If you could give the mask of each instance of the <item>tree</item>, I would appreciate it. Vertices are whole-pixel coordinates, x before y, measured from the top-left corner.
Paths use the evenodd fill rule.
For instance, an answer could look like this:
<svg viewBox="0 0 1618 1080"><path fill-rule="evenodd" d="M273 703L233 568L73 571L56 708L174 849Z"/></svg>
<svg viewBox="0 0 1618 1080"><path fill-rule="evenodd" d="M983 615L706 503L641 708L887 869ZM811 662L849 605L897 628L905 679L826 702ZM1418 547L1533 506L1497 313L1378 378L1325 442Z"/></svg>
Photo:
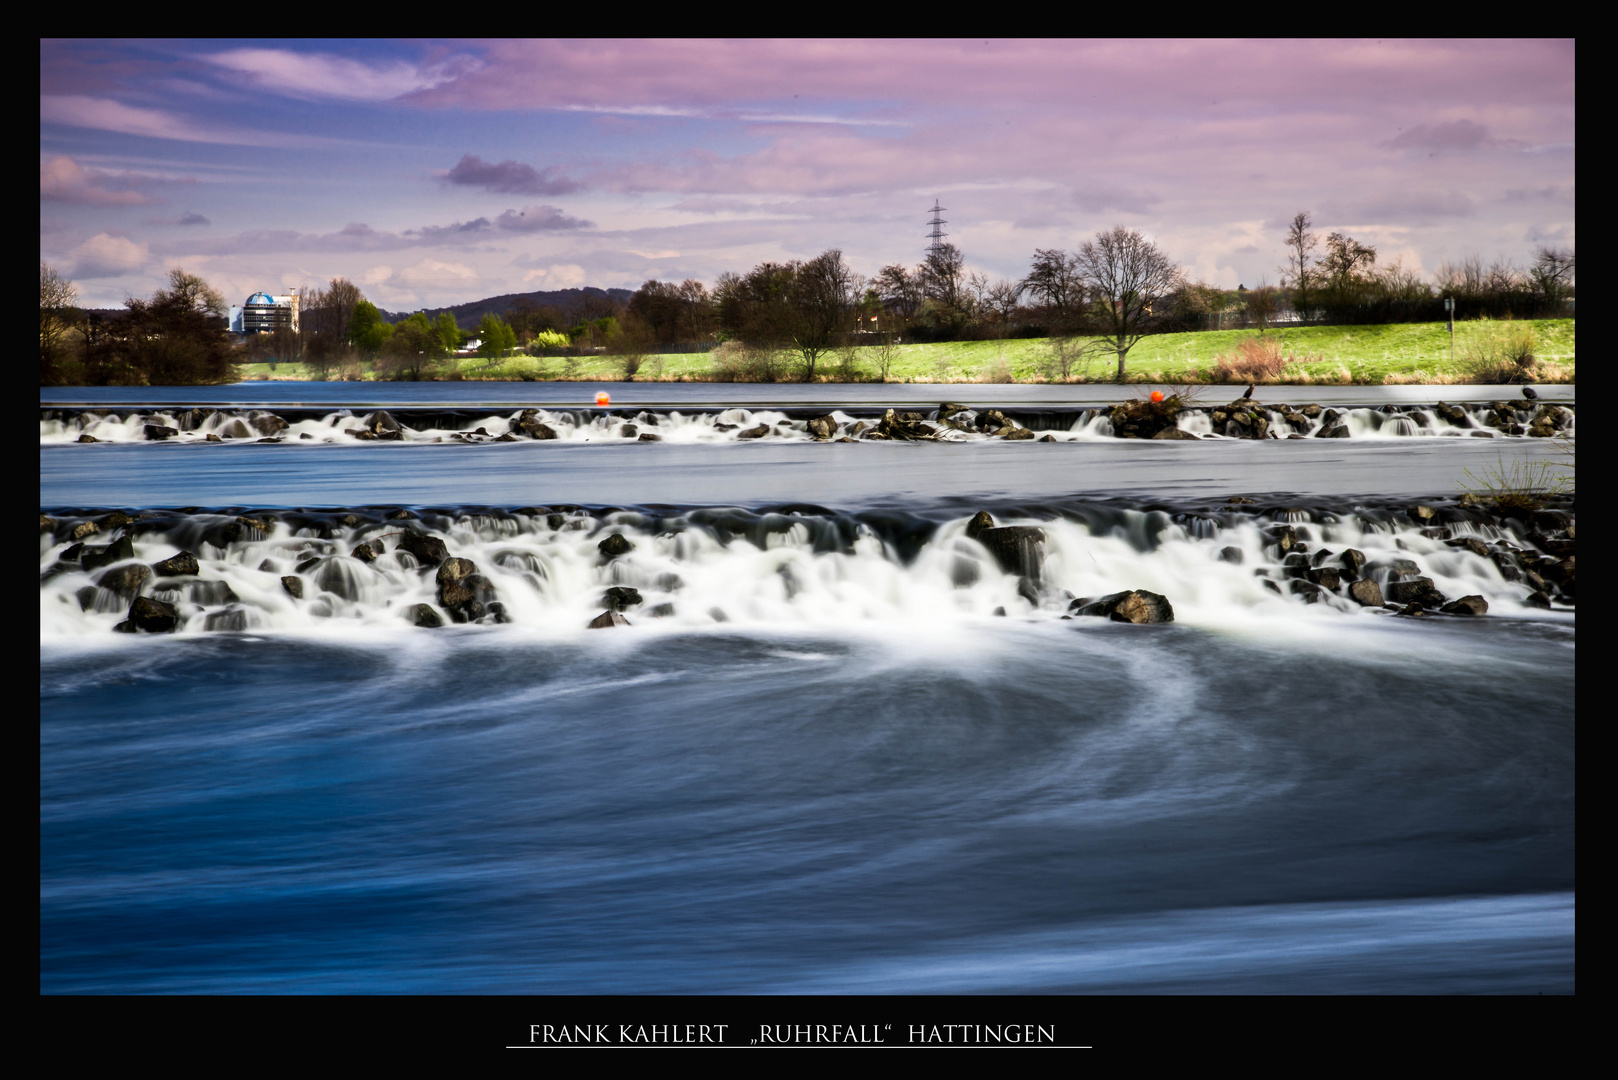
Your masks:
<svg viewBox="0 0 1618 1080"><path fill-rule="evenodd" d="M871 282L886 312L895 318L901 328L911 322L919 312L925 298L919 272L912 272L898 264L891 264L884 267Z"/></svg>
<svg viewBox="0 0 1618 1080"><path fill-rule="evenodd" d="M1365 278L1377 262L1375 249L1362 244L1343 233L1333 232L1326 238L1327 253L1320 263L1326 274L1329 287L1339 291L1351 288Z"/></svg>
<svg viewBox="0 0 1618 1080"><path fill-rule="evenodd" d="M1117 381L1124 382L1127 352L1166 315L1168 297L1182 285L1182 275L1164 253L1138 231L1117 226L1084 243L1075 256L1087 292L1091 299L1090 313L1101 346L1118 355Z"/></svg>
<svg viewBox="0 0 1618 1080"><path fill-rule="evenodd" d="M433 326L446 353L457 351L464 344L464 337L453 314L447 310L441 312ZM500 322L498 318L492 315L486 315L485 320L491 319ZM489 340L485 334L485 343Z"/></svg>
<svg viewBox="0 0 1618 1080"><path fill-rule="evenodd" d="M792 345L804 359L804 382L813 381L817 358L848 332L861 284L843 259L841 249L831 249L797 268L790 295L790 337Z"/></svg>
<svg viewBox="0 0 1618 1080"><path fill-rule="evenodd" d="M478 355L491 360L502 356L516 346L516 334L511 326L494 314L488 313L481 318L478 331L479 337ZM440 316L439 331L441 339L444 331L443 320L450 315L446 312Z"/></svg>
<svg viewBox="0 0 1618 1080"><path fill-rule="evenodd" d="M50 265L42 262L40 268L40 379L42 386L54 380L62 361L68 331L74 322L77 291L72 281L64 278Z"/></svg>
<svg viewBox="0 0 1618 1080"><path fill-rule="evenodd" d="M1083 312L1084 298L1084 284L1077 257L1057 249L1036 249L1030 272L1019 284L1019 291L1028 293L1038 299L1045 310L1047 320L1053 332L1070 331Z"/></svg>
<svg viewBox="0 0 1618 1080"><path fill-rule="evenodd" d="M951 333L957 331L970 320L970 305L965 285L964 256L954 244L942 243L931 249L919 270L923 294L932 303L927 310L935 327Z"/></svg>
<svg viewBox="0 0 1618 1080"><path fill-rule="evenodd" d="M223 382L233 376L231 354L226 338L226 306L222 296L201 278L176 268L170 272L168 288L160 288L149 301L131 298L125 302L128 314L118 352L125 366L124 378L142 379L152 386Z"/></svg>
<svg viewBox="0 0 1618 1080"><path fill-rule="evenodd" d="M1575 251L1546 246L1542 246L1537 250L1535 262L1529 273L1536 286L1545 298L1546 314L1553 316L1560 315L1564 299L1572 294L1575 281Z"/></svg>
<svg viewBox="0 0 1618 1080"><path fill-rule="evenodd" d="M378 308L369 301L361 299L356 305L349 323L349 343L366 359L375 359L392 333L392 327L384 321Z"/></svg>
<svg viewBox="0 0 1618 1080"><path fill-rule="evenodd" d="M417 312L395 326L383 348L384 367L393 378L417 381L430 371L445 354L441 339L436 329L423 312Z"/></svg>
<svg viewBox="0 0 1618 1080"><path fill-rule="evenodd" d="M1312 253L1318 243L1318 238L1310 230L1313 220L1308 212L1300 211L1294 217L1288 229L1285 245L1289 253L1287 263L1280 268L1283 283L1292 289L1294 309L1303 320L1308 318L1310 289L1312 284L1311 270L1316 261Z"/></svg>
<svg viewBox="0 0 1618 1080"><path fill-rule="evenodd" d="M1273 286L1269 286L1265 280L1261 279L1257 288L1246 293L1245 298L1246 313L1250 322L1257 324L1262 334L1280 306L1277 291Z"/></svg>

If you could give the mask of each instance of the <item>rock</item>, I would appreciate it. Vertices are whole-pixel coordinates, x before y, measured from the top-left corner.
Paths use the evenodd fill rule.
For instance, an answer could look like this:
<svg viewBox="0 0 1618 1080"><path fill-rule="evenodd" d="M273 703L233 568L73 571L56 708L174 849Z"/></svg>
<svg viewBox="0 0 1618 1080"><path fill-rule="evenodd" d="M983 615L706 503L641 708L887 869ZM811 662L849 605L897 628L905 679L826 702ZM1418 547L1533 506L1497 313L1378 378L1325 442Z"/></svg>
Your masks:
<svg viewBox="0 0 1618 1080"><path fill-rule="evenodd" d="M1336 421L1325 425L1315 434L1314 438L1351 438L1350 433L1346 424Z"/></svg>
<svg viewBox="0 0 1618 1080"><path fill-rule="evenodd" d="M818 439L830 439L835 435L838 425L834 417L830 413L822 416L810 419L807 424L807 432Z"/></svg>
<svg viewBox="0 0 1618 1080"><path fill-rule="evenodd" d="M975 539L990 551L1003 571L1039 580L1043 561L1043 544L1046 538L1043 530L1037 527L1021 526L1009 526L981 530Z"/></svg>
<svg viewBox="0 0 1618 1080"><path fill-rule="evenodd" d="M134 558L133 542L128 535L122 535L111 544L98 548L86 548L80 555L80 565L87 572L121 561Z"/></svg>
<svg viewBox="0 0 1618 1080"><path fill-rule="evenodd" d="M738 432L737 439L757 439L765 436L769 434L771 430L768 424L761 424L756 427Z"/></svg>
<svg viewBox="0 0 1618 1080"><path fill-rule="evenodd" d="M1174 617L1172 607L1165 596L1142 590L1129 590L1087 602L1083 600L1075 600L1069 609L1071 614L1085 616L1100 616L1116 621L1139 624L1172 622Z"/></svg>
<svg viewBox="0 0 1618 1080"><path fill-rule="evenodd" d="M665 602L651 608L649 611L650 617L659 618L673 616L675 613L675 605L671 602Z"/></svg>
<svg viewBox="0 0 1618 1080"><path fill-rule="evenodd" d="M1381 606L1385 603L1381 587L1374 581L1364 579L1350 583L1347 590L1349 597L1362 606Z"/></svg>
<svg viewBox="0 0 1618 1080"><path fill-rule="evenodd" d="M647 432L639 434L637 442L653 442L662 441L662 437L658 434Z"/></svg>
<svg viewBox="0 0 1618 1080"><path fill-rule="evenodd" d="M1244 497L1239 495L1230 497L1226 501L1227 504L1236 505L1249 505L1256 504L1257 500L1252 498Z"/></svg>
<svg viewBox="0 0 1618 1080"><path fill-rule="evenodd" d="M598 551L607 559L615 558L627 554L636 546L621 534L613 534L598 542Z"/></svg>
<svg viewBox="0 0 1618 1080"><path fill-rule="evenodd" d="M440 588L460 583L463 579L477 572L476 564L470 560L462 558L447 558L439 566L436 577L436 581Z"/></svg>
<svg viewBox="0 0 1618 1080"><path fill-rule="evenodd" d="M286 593L296 599L302 599L304 595L302 578L295 576L290 575L279 578Z"/></svg>
<svg viewBox="0 0 1618 1080"><path fill-rule="evenodd" d="M439 628L445 625L442 618L432 606L425 603L418 603L408 610L407 615L413 622L415 626L423 628Z"/></svg>
<svg viewBox="0 0 1618 1080"><path fill-rule="evenodd" d="M635 588L620 586L614 586L606 590L602 602L606 604L610 610L622 612L631 606L642 604L643 599L640 593Z"/></svg>
<svg viewBox="0 0 1618 1080"><path fill-rule="evenodd" d="M1535 591L1525 598L1524 603L1529 606L1545 609L1551 609L1551 602L1549 597L1544 591Z"/></svg>
<svg viewBox="0 0 1618 1080"><path fill-rule="evenodd" d="M131 599L138 595L143 587L152 577L151 567L139 564L133 564L106 571L96 579L96 584L126 599Z"/></svg>
<svg viewBox="0 0 1618 1080"><path fill-rule="evenodd" d="M994 519L987 511L979 511L969 522L965 530L967 538L977 540L982 532L995 527Z"/></svg>
<svg viewBox="0 0 1618 1080"><path fill-rule="evenodd" d="M1001 429L1001 436L1006 439L1015 441L1032 440L1036 438L1035 433L1030 429L1022 428Z"/></svg>
<svg viewBox="0 0 1618 1080"><path fill-rule="evenodd" d="M1343 551L1339 557L1339 561L1347 576L1352 579L1359 576L1366 562L1366 557L1363 552L1357 549L1349 548Z"/></svg>
<svg viewBox="0 0 1618 1080"><path fill-rule="evenodd" d="M631 625L627 619L616 611L608 610L603 612L588 624L587 628L608 628Z"/></svg>
<svg viewBox="0 0 1618 1080"><path fill-rule="evenodd" d="M1163 440L1198 441L1199 437L1192 433L1176 427L1165 427L1150 437L1155 440Z"/></svg>
<svg viewBox="0 0 1618 1080"><path fill-rule="evenodd" d="M69 538L75 541L81 540L85 537L99 532L99 527L94 521L86 521L74 527L69 534Z"/></svg>
<svg viewBox="0 0 1618 1080"><path fill-rule="evenodd" d="M173 605L146 597L136 597L132 603L127 616L127 623L132 629L150 633L174 632L178 625L178 611Z"/></svg>
<svg viewBox="0 0 1618 1080"><path fill-rule="evenodd" d="M1411 508L1410 513L1412 519L1418 522L1425 523L1434 521L1437 517L1437 510L1430 506L1417 504Z"/></svg>
<svg viewBox="0 0 1618 1080"><path fill-rule="evenodd" d="M351 552L352 556L367 564L375 561L379 555L383 553L384 549L381 541L372 541L355 545Z"/></svg>
<svg viewBox="0 0 1618 1080"><path fill-rule="evenodd" d="M1487 601L1480 595L1475 594L1461 597L1457 600L1442 606L1440 610L1444 613L1455 615L1478 616L1486 614L1488 610Z"/></svg>
<svg viewBox="0 0 1618 1080"><path fill-rule="evenodd" d="M1368 567L1373 572L1379 572L1386 571L1390 581L1397 581L1415 578L1421 573L1418 566L1413 560L1398 558L1386 560L1379 560Z"/></svg>
<svg viewBox="0 0 1618 1080"><path fill-rule="evenodd" d="M91 444L103 441L87 433L83 433L78 437L77 442L80 443Z"/></svg>
<svg viewBox="0 0 1618 1080"><path fill-rule="evenodd" d="M1389 582L1386 592L1389 600L1398 604L1418 604L1423 607L1436 609L1442 607L1448 600L1435 586L1431 579L1426 577L1416 577Z"/></svg>
<svg viewBox="0 0 1618 1080"><path fill-rule="evenodd" d="M195 575L199 572L200 566L195 555L187 551L182 551L166 560L152 564L151 568L156 574L166 577L189 575Z"/></svg>
<svg viewBox="0 0 1618 1080"><path fill-rule="evenodd" d="M146 424L144 428L145 439L153 441L158 441L176 437L179 433L176 428L154 424Z"/></svg>
<svg viewBox="0 0 1618 1080"><path fill-rule="evenodd" d="M371 414L362 421L372 432L380 434L383 430L394 431L399 431L402 425L385 410L379 410Z"/></svg>
<svg viewBox="0 0 1618 1080"><path fill-rule="evenodd" d="M286 430L290 425L286 420L272 413L255 413L248 418L248 422L257 433L264 436L271 436Z"/></svg>
<svg viewBox="0 0 1618 1080"><path fill-rule="evenodd" d="M447 548L442 540L434 536L407 532L400 541L398 547L410 554L425 566L435 566L449 558Z"/></svg>
<svg viewBox="0 0 1618 1080"><path fill-rule="evenodd" d="M1462 548L1482 557L1488 557L1488 548L1483 541L1475 537L1462 537L1445 541L1447 547Z"/></svg>
<svg viewBox="0 0 1618 1080"><path fill-rule="evenodd" d="M626 424L621 427L620 436L626 438L636 438L640 432L635 424Z"/></svg>
<svg viewBox="0 0 1618 1080"><path fill-rule="evenodd" d="M1337 567L1321 566L1307 570L1306 575L1307 580L1329 591L1336 591L1340 585L1340 576Z"/></svg>
<svg viewBox="0 0 1618 1080"><path fill-rule="evenodd" d="M418 515L407 509L398 509L385 515L386 520L413 520L418 518Z"/></svg>
<svg viewBox="0 0 1618 1080"><path fill-rule="evenodd" d="M1244 552L1239 548L1232 546L1228 546L1220 550L1218 557L1220 561L1237 565L1241 565L1245 560Z"/></svg>
<svg viewBox="0 0 1618 1080"><path fill-rule="evenodd" d="M221 611L209 613L205 616L203 630L210 632L238 632L250 629L253 624L248 610L238 605L233 605Z"/></svg>
<svg viewBox="0 0 1618 1080"><path fill-rule="evenodd" d="M1278 554L1285 555L1298 545L1296 530L1290 525L1272 525L1266 527L1264 531L1270 543L1273 544Z"/></svg>

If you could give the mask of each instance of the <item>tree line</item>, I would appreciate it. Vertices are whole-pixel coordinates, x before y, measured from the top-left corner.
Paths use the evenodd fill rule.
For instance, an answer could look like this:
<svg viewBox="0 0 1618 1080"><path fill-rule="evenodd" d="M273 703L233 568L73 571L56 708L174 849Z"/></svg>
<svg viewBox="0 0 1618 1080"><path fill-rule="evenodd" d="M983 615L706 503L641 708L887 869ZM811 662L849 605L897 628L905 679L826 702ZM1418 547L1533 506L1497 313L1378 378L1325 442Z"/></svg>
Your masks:
<svg viewBox="0 0 1618 1080"><path fill-rule="evenodd" d="M1552 316L1567 313L1576 282L1573 251L1541 246L1528 267L1470 256L1441 266L1431 283L1341 231L1319 237L1307 211L1295 214L1286 229L1279 285L1227 290L1188 278L1159 246L1136 230L1118 226L1098 233L1072 250L1035 248L1025 277L995 281L966 268L963 254L954 244L939 243L914 267L891 263L869 278L852 271L839 248L807 260L764 261L744 273L724 272L711 290L700 281L646 281L627 301L585 292L567 310L517 297L503 317L485 313L476 331L479 354L491 360L512 353L608 353L632 376L646 356L658 352L720 345L781 377L816 378L830 352L867 345L889 358L896 342L1049 336L1064 379L1085 356L1112 355L1122 380L1129 350L1146 334L1229 327L1267 328L1277 323L1378 323L1443 320L1453 299L1455 318ZM228 381L237 361L303 362L324 373L369 361L383 377L421 379L470 338L447 310L433 319L421 311L393 324L345 278L299 291L300 323L231 346L225 333L225 301L205 281L178 268L150 299L129 299L117 314L79 311L73 285L41 263L41 384L182 383Z"/></svg>

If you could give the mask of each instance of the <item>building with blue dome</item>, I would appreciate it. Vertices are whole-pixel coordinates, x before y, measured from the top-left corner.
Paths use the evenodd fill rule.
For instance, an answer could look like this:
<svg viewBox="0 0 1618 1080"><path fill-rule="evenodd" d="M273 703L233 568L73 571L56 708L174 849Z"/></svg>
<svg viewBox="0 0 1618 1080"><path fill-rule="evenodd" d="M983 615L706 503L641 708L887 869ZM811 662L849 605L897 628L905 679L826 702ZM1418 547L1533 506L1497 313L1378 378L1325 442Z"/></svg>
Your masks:
<svg viewBox="0 0 1618 1080"><path fill-rule="evenodd" d="M230 312L230 330L235 333L245 334L268 333L280 328L288 328L296 332L299 328L299 307L297 294L273 295L260 291L250 295L242 306L232 308Z"/></svg>

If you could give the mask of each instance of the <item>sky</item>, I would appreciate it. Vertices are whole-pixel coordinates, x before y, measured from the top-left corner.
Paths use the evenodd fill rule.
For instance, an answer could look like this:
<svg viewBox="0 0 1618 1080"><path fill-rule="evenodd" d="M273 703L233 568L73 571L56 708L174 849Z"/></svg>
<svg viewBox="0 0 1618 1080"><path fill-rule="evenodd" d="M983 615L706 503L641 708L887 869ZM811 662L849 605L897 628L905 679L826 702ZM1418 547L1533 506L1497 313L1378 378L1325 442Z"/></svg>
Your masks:
<svg viewBox="0 0 1618 1080"><path fill-rule="evenodd" d="M1279 282L1286 226L1307 210L1319 235L1341 230L1423 276L1469 255L1528 263L1540 245L1574 247L1574 46L1572 40L1150 41L1084 40L750 41L188 41L40 41L40 258L74 281L82 307L109 307L155 292L175 266L203 276L234 304L256 291L284 292L346 276L383 309L406 312L515 292L700 279L838 248L862 275L923 258L935 199L968 266L994 280L1024 277L1036 248L1070 249L1115 224L1141 230L1193 277L1226 288Z"/></svg>

